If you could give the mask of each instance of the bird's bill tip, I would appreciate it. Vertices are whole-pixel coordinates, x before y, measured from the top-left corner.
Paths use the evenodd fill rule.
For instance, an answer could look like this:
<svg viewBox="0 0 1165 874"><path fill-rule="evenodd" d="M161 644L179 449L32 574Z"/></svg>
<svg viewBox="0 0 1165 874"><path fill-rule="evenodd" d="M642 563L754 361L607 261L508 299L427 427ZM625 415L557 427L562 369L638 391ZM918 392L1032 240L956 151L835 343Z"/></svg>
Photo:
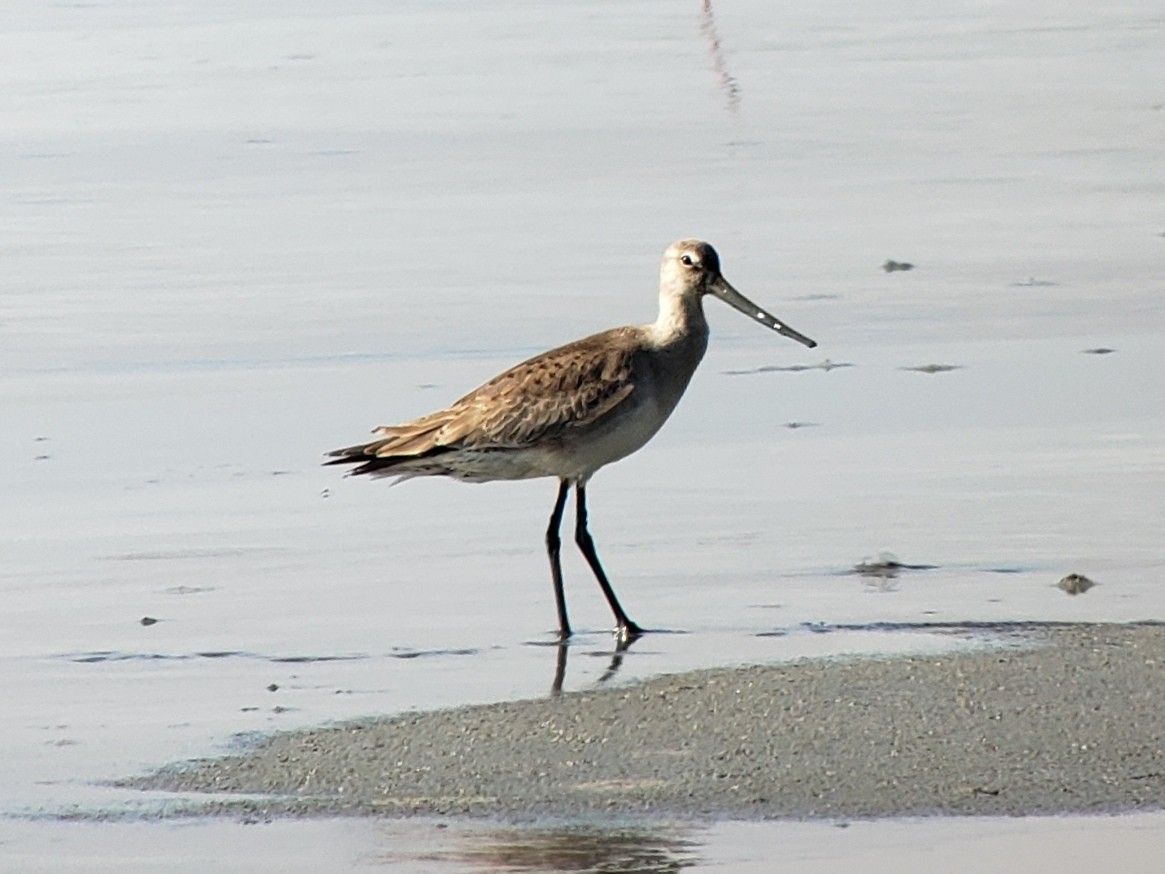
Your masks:
<svg viewBox="0 0 1165 874"><path fill-rule="evenodd" d="M803 344L808 348L814 348L818 345L816 341L802 335L786 327L778 332Z"/></svg>
<svg viewBox="0 0 1165 874"><path fill-rule="evenodd" d="M782 335L798 342L809 348L813 348L817 346L816 342L785 324L741 294L722 277L718 277L712 288L719 297L739 311L760 323Z"/></svg>

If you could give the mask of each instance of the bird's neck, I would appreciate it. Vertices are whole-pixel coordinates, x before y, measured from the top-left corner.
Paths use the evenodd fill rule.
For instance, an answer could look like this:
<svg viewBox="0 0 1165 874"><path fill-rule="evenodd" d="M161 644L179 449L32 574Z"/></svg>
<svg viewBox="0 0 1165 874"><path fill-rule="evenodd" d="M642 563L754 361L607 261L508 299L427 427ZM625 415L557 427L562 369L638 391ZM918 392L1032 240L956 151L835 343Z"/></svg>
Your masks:
<svg viewBox="0 0 1165 874"><path fill-rule="evenodd" d="M696 296L685 296L665 294L660 295L660 310L657 320L648 328L653 343L660 347L691 344L699 345L702 351L707 342L709 330L700 298Z"/></svg>

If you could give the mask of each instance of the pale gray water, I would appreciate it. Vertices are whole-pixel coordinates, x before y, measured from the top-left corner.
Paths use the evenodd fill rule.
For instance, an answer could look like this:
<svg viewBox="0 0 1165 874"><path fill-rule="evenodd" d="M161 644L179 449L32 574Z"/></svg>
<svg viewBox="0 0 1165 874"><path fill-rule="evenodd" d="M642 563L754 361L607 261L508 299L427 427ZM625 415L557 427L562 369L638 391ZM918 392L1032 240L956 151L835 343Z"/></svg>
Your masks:
<svg viewBox="0 0 1165 874"><path fill-rule="evenodd" d="M261 823L194 821L164 827L148 823L54 823L0 822L0 840L6 841L8 869L26 874L196 872L208 870L254 874L314 874L321 871L391 871L395 874L449 874L453 872L600 871L608 872L705 871L765 874L775 869L809 874L832 874L857 860L869 874L893 874L904 869L962 874L1022 874L1047 867L1072 872L1103 870L1117 859L1124 874L1156 874L1165 839L1161 836L1165 818L1159 813L1112 817L908 820L865 822L732 822L700 826L665 824L604 830L586 826L514 829L474 823L421 820L327 820Z"/></svg>
<svg viewBox="0 0 1165 874"><path fill-rule="evenodd" d="M810 353L711 303L712 349L676 417L646 451L595 477L591 527L628 612L643 625L687 633L648 636L627 655L619 679L722 663L947 644L912 632L813 632L810 628L889 622L1165 619L1159 522L1165 485L1161 196L1165 116L1157 90L1163 22L1155 5L1043 4L1021 10L894 4L789 12L758 3L716 7L717 56L698 4L393 5L351 3L315 10L310 3L11 5L0 40L5 127L0 134L4 275L0 304L0 660L6 718L3 811L51 810L119 797L88 782L220 748L234 734L370 713L546 693L556 664L546 640L555 620L541 541L554 484L347 483L315 465L320 452L445 403L521 357L609 325L652 318L657 257L671 239L696 234L718 245L729 280L822 345ZM572 652L566 687L593 685L608 667L607 611L582 561L565 559L570 610L586 633ZM881 586L843 571L885 548L906 562L936 565ZM1053 586L1067 572L1084 572L1102 585L1073 599ZM854 368L727 373L821 363L824 357ZM911 273L881 271L887 257L916 263ZM901 370L931 363L961 366L935 375Z"/></svg>

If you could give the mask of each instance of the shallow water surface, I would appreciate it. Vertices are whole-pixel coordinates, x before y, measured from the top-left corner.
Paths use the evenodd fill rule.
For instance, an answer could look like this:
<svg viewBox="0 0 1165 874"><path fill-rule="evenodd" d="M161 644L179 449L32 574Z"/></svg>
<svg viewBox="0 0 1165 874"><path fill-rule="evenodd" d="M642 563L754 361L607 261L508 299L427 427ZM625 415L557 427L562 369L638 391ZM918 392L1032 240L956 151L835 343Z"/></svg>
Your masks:
<svg viewBox="0 0 1165 874"><path fill-rule="evenodd" d="M1047 866L1070 873L1102 870L1119 858L1122 873L1156 873L1165 843L1165 818L1159 813L1109 817L865 821L630 825L542 825L517 828L466 822L342 820L288 821L244 823L208 820L176 824L124 823L0 822L5 860L23 872L199 872L208 869L247 872L389 871L413 874L468 872L600 871L633 874L678 871L770 872L775 865L792 874L824 874L857 865L872 874L892 874L903 869L1020 874Z"/></svg>
<svg viewBox="0 0 1165 874"><path fill-rule="evenodd" d="M0 812L52 812L127 802L99 781L230 746L232 737L356 716L550 693L561 667L542 539L554 484L363 483L317 467L321 452L446 403L517 359L589 332L653 316L656 258L671 239L697 234L717 244L730 282L822 345L809 352L710 302L712 348L674 419L645 451L596 476L590 490L592 533L629 614L654 632L616 658L606 608L582 560L564 550L568 600L580 634L566 653L565 690L718 664L967 644L937 624L1165 619L1159 521L1165 481L1160 184L1146 168L1165 164L1158 73L1162 23L1155 5L929 9L851 4L791 13L763 4L634 4L528 6L313 4L21 4L1 38L9 103L0 151L12 179L1 205L6 284L0 303L0 624L0 686L6 717ZM924 569L873 579L850 570L883 550ZM1099 584L1074 598L1055 585L1073 571ZM916 264L910 272L881 270L887 258ZM300 837L321 826L278 826Z"/></svg>

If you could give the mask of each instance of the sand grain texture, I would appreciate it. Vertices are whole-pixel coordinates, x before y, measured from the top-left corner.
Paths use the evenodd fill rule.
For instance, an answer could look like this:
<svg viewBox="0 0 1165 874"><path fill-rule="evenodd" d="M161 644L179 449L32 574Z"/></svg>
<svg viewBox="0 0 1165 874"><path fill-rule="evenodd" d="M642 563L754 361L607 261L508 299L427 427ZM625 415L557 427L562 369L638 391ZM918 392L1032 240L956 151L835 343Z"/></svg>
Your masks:
<svg viewBox="0 0 1165 874"><path fill-rule="evenodd" d="M876 660L816 661L665 676L631 687L566 694L561 697L446 710L275 735L248 753L171 769L131 782L140 788L270 794L276 797L210 806L275 814L380 814L457 813L508 817L648 814L755 818L780 816L987 815L1138 810L1165 807L1165 627L1104 625L1046 629L1034 633L1035 647Z"/></svg>

